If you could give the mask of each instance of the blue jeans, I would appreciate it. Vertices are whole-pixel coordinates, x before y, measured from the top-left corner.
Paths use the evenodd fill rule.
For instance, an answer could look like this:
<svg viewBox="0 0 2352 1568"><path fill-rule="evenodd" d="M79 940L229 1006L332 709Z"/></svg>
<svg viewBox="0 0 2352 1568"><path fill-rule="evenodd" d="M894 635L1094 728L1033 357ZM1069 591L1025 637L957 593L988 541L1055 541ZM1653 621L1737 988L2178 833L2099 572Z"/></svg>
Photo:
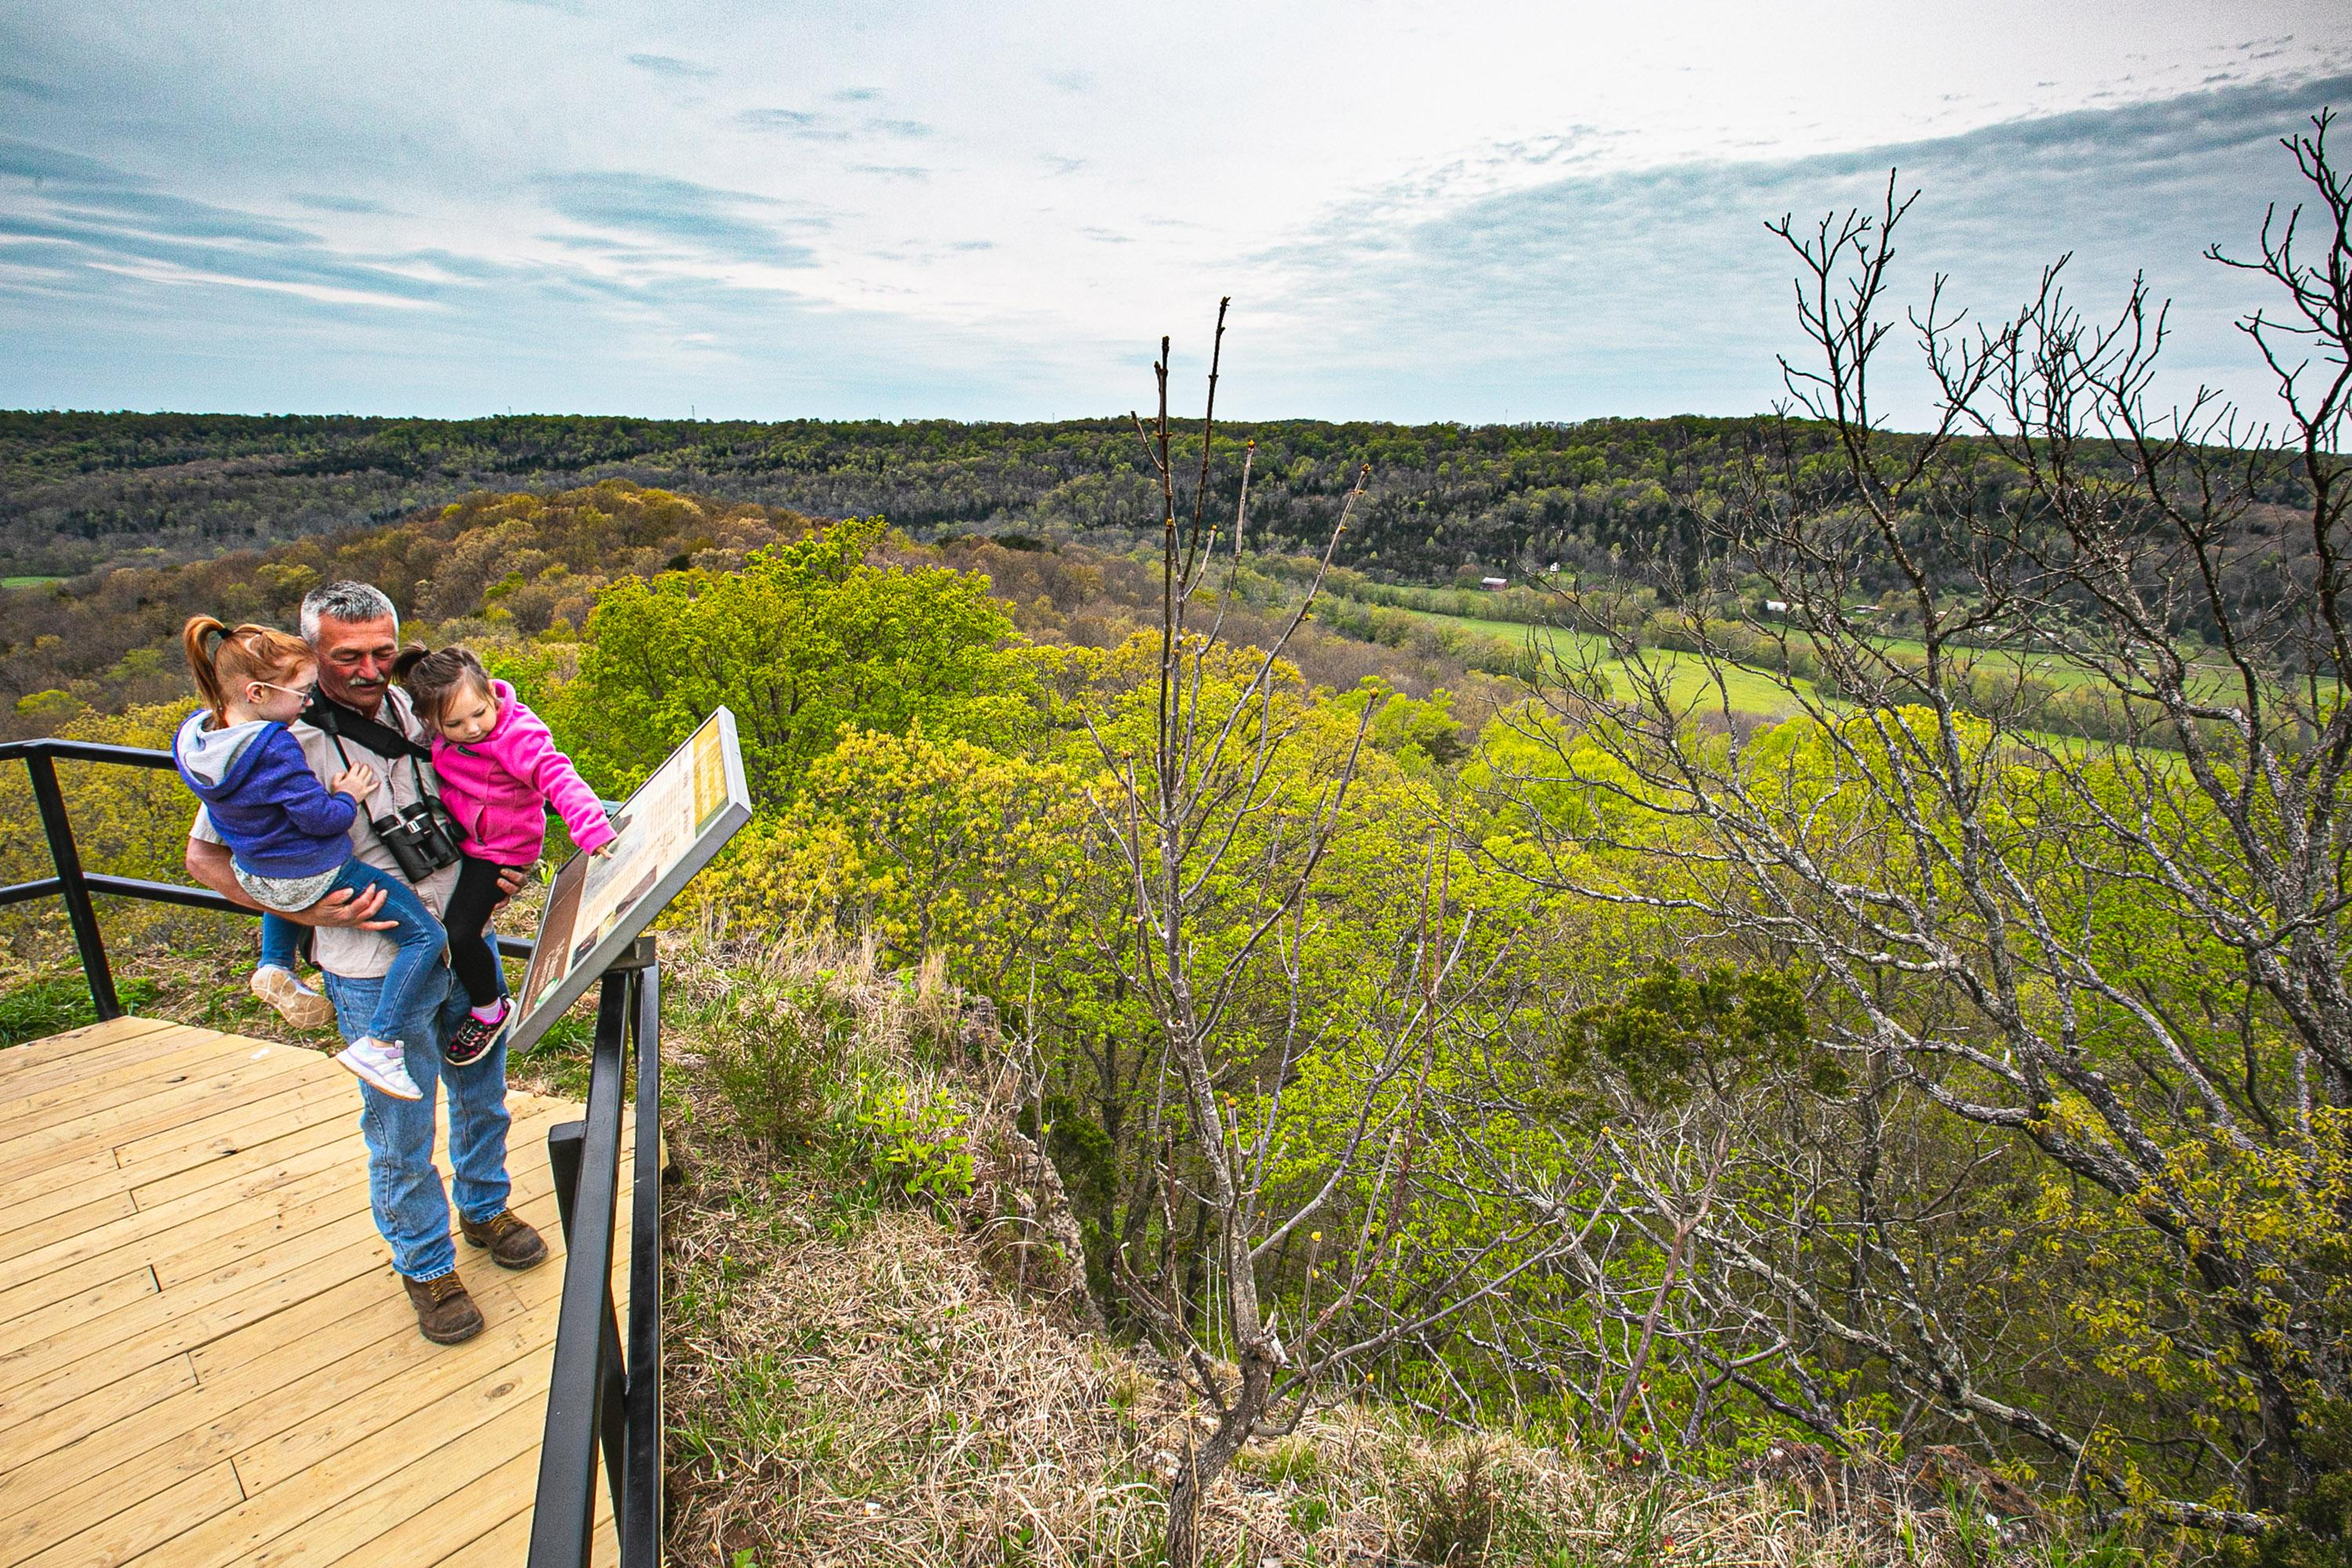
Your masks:
<svg viewBox="0 0 2352 1568"><path fill-rule="evenodd" d="M511 1186L507 1173L506 1046L502 1041L473 1065L444 1074L440 1049L446 1032L464 1016L469 1003L445 966L432 966L391 1037L404 1040L406 1067L424 1095L415 1101L397 1100L362 1082L361 1125L369 1152L370 1197L373 1218L400 1273L412 1279L435 1279L454 1269L449 1199L433 1159L436 1093L445 1086L448 1094L454 1196L461 1216L483 1222L506 1208ZM323 973L324 991L335 1006L339 1031L348 1042L363 1034L382 1004L390 979L355 979Z"/></svg>
<svg viewBox="0 0 2352 1568"><path fill-rule="evenodd" d="M395 921L394 928L381 933L395 942L397 950L391 968L383 980L379 1000L362 1033L387 1044L407 1038L398 1032L403 1023L419 1013L429 974L438 970L447 940L446 931L407 882L353 858L347 860L324 897L343 890L360 894L379 888L387 895L375 918ZM447 984L445 971L436 994ZM338 1005L339 1024L344 1015Z"/></svg>
<svg viewBox="0 0 2352 1568"><path fill-rule="evenodd" d="M259 967L275 967L292 972L295 968L299 950L300 927L295 922L273 912L264 911L260 922L261 929Z"/></svg>

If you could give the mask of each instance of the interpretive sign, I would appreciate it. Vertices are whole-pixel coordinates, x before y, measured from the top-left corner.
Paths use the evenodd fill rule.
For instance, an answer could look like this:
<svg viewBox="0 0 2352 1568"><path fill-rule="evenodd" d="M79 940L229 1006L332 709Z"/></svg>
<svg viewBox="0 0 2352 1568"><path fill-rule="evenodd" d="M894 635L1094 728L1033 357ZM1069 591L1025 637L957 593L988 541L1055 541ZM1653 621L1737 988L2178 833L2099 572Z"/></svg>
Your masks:
<svg viewBox="0 0 2352 1568"><path fill-rule="evenodd" d="M555 874L541 917L535 952L519 994L520 1014L508 1047L517 1052L530 1047L644 931L751 815L733 714L722 706L624 803L613 820L617 836L604 852L592 856L575 852Z"/></svg>

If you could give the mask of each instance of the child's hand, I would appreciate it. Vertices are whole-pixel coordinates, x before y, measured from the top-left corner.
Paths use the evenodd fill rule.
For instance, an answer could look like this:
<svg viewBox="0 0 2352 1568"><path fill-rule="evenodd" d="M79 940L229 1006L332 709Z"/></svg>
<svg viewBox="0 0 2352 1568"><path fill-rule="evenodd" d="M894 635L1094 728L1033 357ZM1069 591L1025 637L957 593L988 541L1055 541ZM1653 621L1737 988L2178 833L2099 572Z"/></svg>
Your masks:
<svg viewBox="0 0 2352 1568"><path fill-rule="evenodd" d="M363 806L377 787L378 778L373 769L365 763L357 763L335 776L330 784L330 792L348 795L356 805Z"/></svg>

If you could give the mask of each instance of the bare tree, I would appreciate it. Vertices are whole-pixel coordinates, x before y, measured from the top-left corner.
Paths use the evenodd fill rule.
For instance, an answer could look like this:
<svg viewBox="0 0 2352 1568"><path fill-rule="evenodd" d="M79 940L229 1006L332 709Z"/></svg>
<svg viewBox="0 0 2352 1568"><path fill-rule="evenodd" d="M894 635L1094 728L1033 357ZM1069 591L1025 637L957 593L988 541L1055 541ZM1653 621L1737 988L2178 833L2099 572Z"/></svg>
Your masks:
<svg viewBox="0 0 2352 1568"><path fill-rule="evenodd" d="M1148 741L1129 747L1108 720L1088 715L1102 769L1090 800L1098 854L1127 891L1126 924L1104 953L1156 1021L1156 1084L1142 1131L1143 1182L1127 1195L1128 1239L1111 1261L1122 1294L1215 1414L1212 1432L1181 1456L1170 1502L1167 1560L1180 1568L1198 1563L1201 1498L1246 1441L1290 1431L1317 1398L1332 1396L1339 1373L1507 1288L1513 1269L1490 1267L1517 1238L1502 1234L1461 1257L1437 1258L1409 1235L1423 1102L1450 1016L1491 964L1471 961L1476 914L1447 907L1445 845L1434 841L1412 919L1385 982L1353 999L1312 994L1305 954L1324 913L1313 890L1317 872L1341 830L1376 704L1369 702L1337 755L1307 757L1308 713L1282 662L1283 649L1309 614L1362 483L1361 474L1304 594L1265 647L1235 647L1223 639L1225 591L1208 615L1203 590L1221 560L1230 586L1248 505L1246 458L1232 543L1205 512L1225 304L1221 304L1190 518L1179 506L1177 435L1169 415L1168 340L1157 363L1158 416L1136 422L1159 479L1163 506L1162 591ZM1281 1181L1295 1066L1306 1053L1340 1040L1350 1046L1358 1100L1307 1182ZM1177 1268L1181 1201L1191 1208L1204 1279L1192 1289ZM1136 1246L1156 1229L1160 1258ZM1279 1266L1304 1258L1283 1288Z"/></svg>
<svg viewBox="0 0 2352 1568"><path fill-rule="evenodd" d="M2274 371L2284 429L2254 424L2210 390L2166 410L2152 396L2167 317L2140 281L2111 319L2090 321L2066 300L2062 261L2012 318L1972 328L1937 286L1907 321L1938 395L1927 431L1895 432L1873 395L1890 331L1890 270L1907 200L1776 229L1799 260L1798 316L1813 354L1783 369L1792 401L1729 503L1704 519L1710 551L1664 581L1675 612L1637 630L1600 595L1570 595L1543 701L1498 755L1506 791L1549 805L1551 885L1671 916L1700 944L1805 973L1815 1026L1853 1068L1842 1159L1784 1143L1776 1171L1728 1178L1748 1198L1771 1190L1834 1215L1838 1244L1806 1253L1758 1202L1697 1200L1724 1178L1655 1149L1622 1163L1622 1214L1692 1253L1670 1325L1691 1363L1836 1436L1835 1399L1801 1394L1826 1367L1867 1364L1893 1394L1967 1431L2025 1439L2088 1493L2188 1525L2260 1531L2319 1484L2314 1426L2352 1393L2352 1305L2340 1263L2352 1202L2352 984L2344 918L2352 886L2345 419L2352 375L2352 182L2330 162L2326 114L2286 143L2312 192L2308 205L2265 220L2256 255L2226 262L2275 282L2287 308L2241 323ZM1941 1142L1909 1182L1968 1181L1981 1160L2025 1154L2043 1193L2081 1194L2130 1263L2084 1279L2133 1296L2164 1367L2128 1391L2167 1421L2127 1422L1963 1308L1964 1286L1937 1267L1937 1192L1899 1184L1887 1161Z"/></svg>

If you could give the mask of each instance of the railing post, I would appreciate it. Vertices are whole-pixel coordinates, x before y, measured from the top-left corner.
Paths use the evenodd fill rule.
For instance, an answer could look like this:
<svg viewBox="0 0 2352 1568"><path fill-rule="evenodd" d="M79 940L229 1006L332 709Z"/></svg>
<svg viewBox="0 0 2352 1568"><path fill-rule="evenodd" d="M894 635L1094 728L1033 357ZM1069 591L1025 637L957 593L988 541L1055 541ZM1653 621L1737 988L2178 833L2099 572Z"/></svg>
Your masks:
<svg viewBox="0 0 2352 1568"><path fill-rule="evenodd" d="M605 1299L598 1361L602 1396L599 1402L599 1434L608 1483L615 1501L616 1524L628 1494L625 1448L628 1373L608 1287ZM549 1156L559 1208L559 1220L569 1253L573 1229L573 1212L586 1128L586 1122L577 1121L556 1124L548 1133Z"/></svg>
<svg viewBox="0 0 2352 1568"><path fill-rule="evenodd" d="M43 826L97 1016L101 1021L121 1017L123 1012L116 993L91 898L84 876L51 756L37 749L25 755Z"/></svg>
<svg viewBox="0 0 2352 1568"><path fill-rule="evenodd" d="M659 970L650 963L639 975L634 1032L636 1080L626 1391L625 1490L619 1494L615 1518L619 1527L621 1568L654 1568L660 1561L660 1536L663 1527L661 1284L662 1164L660 1119Z"/></svg>
<svg viewBox="0 0 2352 1568"><path fill-rule="evenodd" d="M529 1556L532 1568L586 1568L592 1550L595 1449L602 1447L617 1520L623 1503L625 1383L611 1289L611 1245L617 1204L617 1155L621 1129L621 1085L632 988L630 974L609 972L603 980L584 1121L550 1131L550 1157L567 1246L554 1358Z"/></svg>

